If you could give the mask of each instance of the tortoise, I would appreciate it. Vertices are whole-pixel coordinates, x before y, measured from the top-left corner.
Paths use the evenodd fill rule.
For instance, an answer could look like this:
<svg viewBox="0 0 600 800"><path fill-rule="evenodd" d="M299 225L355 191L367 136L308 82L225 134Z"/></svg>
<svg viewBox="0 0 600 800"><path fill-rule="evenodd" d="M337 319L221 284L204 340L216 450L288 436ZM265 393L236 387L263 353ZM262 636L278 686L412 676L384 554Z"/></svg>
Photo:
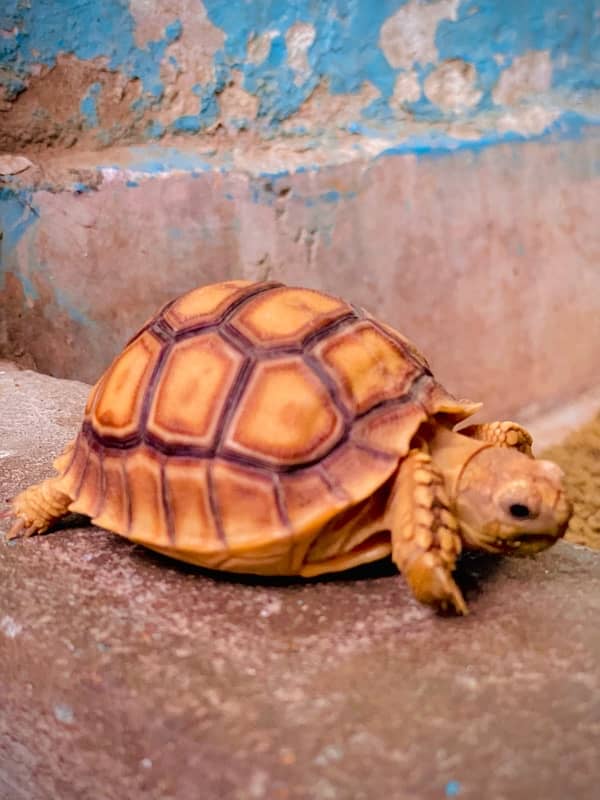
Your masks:
<svg viewBox="0 0 600 800"><path fill-rule="evenodd" d="M452 574L463 547L501 554L530 554L548 547L564 534L571 512L559 466L533 457L531 435L511 420L455 428L482 405L453 397L434 377L426 359L409 340L362 309L323 292L270 282L232 280L198 288L172 300L142 327L91 390L78 436L54 463L57 475L29 488L13 498L11 538L42 532L71 510L90 516L94 523L163 554L213 570L310 578L391 557L417 599L438 609L467 614L467 606Z"/></svg>

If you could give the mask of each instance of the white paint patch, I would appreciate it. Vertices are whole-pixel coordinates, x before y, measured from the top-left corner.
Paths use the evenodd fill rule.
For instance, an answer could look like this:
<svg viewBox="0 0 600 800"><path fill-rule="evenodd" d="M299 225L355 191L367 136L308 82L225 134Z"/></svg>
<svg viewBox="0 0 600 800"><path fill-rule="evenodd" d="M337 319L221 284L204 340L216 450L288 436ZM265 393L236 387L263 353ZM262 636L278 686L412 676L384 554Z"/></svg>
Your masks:
<svg viewBox="0 0 600 800"><path fill-rule="evenodd" d="M252 36L249 40L247 46L247 60L254 65L259 65L266 59L270 51L271 43L272 39L278 35L278 31L273 30L265 32L259 36Z"/></svg>
<svg viewBox="0 0 600 800"><path fill-rule="evenodd" d="M416 74L414 70L402 71L398 76L397 76L392 97L390 99L390 106L393 108L402 108L406 103L418 101L421 95L421 88Z"/></svg>
<svg viewBox="0 0 600 800"><path fill-rule="evenodd" d="M560 110L553 108L544 107L539 105L523 105L512 109L499 117L496 127L499 132L515 132L530 135L537 135L543 133L560 115Z"/></svg>
<svg viewBox="0 0 600 800"><path fill-rule="evenodd" d="M492 93L493 100L497 105L506 106L512 106L535 95L548 91L552 81L552 62L548 51L530 51L513 59L513 63L502 72Z"/></svg>
<svg viewBox="0 0 600 800"><path fill-rule="evenodd" d="M420 0L411 0L394 14L387 19L380 31L380 46L386 58L392 67L409 69L416 63L422 64L433 63L438 60L438 52L434 41L438 24L445 19L456 20L459 0L441 0L425 3Z"/></svg>
<svg viewBox="0 0 600 800"><path fill-rule="evenodd" d="M475 87L477 73L473 65L458 58L441 63L426 79L424 85L424 91L429 100L443 110L456 113L477 105L483 93Z"/></svg>
<svg viewBox="0 0 600 800"><path fill-rule="evenodd" d="M4 458L8 457L12 455L12 452L10 451L1 450L0 453L0 458Z"/></svg>
<svg viewBox="0 0 600 800"><path fill-rule="evenodd" d="M315 40L316 33L313 25L307 23L297 22L292 25L286 33L285 38L287 50L287 60L290 67L295 72L295 77L294 82L299 85L305 82L310 75L310 66L308 62L307 54L308 50Z"/></svg>
<svg viewBox="0 0 600 800"><path fill-rule="evenodd" d="M0 630L3 634L9 638L16 638L22 631L22 626L18 623L11 617L5 614L0 621Z"/></svg>

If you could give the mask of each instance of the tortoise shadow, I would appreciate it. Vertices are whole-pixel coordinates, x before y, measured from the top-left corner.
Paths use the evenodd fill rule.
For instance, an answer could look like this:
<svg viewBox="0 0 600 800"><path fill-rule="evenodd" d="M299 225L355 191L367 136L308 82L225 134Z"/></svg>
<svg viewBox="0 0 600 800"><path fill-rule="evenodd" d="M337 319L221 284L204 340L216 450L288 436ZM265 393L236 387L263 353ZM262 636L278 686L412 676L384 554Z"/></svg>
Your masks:
<svg viewBox="0 0 600 800"><path fill-rule="evenodd" d="M251 574L224 572L179 561L146 548L141 545L135 545L132 552L134 557L184 575L198 575L218 583L263 587L284 587L301 586L343 582L358 583L369 580L399 577L399 571L390 558L362 565L343 571L307 578L296 576L267 576ZM499 556L481 552L468 552L460 556L453 576L467 601L475 599L483 590L485 584L499 569L503 559Z"/></svg>

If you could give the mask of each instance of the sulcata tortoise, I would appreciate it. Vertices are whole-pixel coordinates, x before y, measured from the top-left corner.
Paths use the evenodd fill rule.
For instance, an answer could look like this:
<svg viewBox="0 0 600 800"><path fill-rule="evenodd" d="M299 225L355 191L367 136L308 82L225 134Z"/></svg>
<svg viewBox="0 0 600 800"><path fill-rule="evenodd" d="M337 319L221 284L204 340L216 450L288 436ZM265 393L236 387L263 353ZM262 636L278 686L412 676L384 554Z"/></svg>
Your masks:
<svg viewBox="0 0 600 800"><path fill-rule="evenodd" d="M70 510L90 516L93 522L161 553L211 569L267 575L299 575L308 578L391 557L419 601L465 614L468 608L451 574L462 547L502 554L534 553L552 545L565 531L571 511L558 465L532 458L530 434L512 421L453 428L479 408L479 404L454 398L433 377L427 361L410 341L362 310L325 293L268 282L230 281L198 288L171 301L135 335L90 392L80 433L54 464L59 474L23 491L11 501L14 523L8 537L41 533Z"/></svg>

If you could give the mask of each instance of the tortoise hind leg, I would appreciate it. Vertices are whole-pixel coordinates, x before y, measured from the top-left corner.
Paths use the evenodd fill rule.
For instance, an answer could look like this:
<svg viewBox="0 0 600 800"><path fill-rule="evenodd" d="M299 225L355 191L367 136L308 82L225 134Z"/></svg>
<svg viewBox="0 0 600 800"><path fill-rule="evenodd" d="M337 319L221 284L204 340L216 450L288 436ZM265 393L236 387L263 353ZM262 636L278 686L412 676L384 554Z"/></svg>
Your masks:
<svg viewBox="0 0 600 800"><path fill-rule="evenodd" d="M459 614L468 614L467 606L458 587L451 576L462 546L455 517L449 509L443 477L427 453L413 449L401 464L388 506L386 520L392 535L392 559L404 576L417 600L443 611L452 608Z"/></svg>
<svg viewBox="0 0 600 800"><path fill-rule="evenodd" d="M529 456L532 456L532 446L533 442L531 434L524 428L517 423L510 421L497 421L489 423L475 424L460 429L458 433L474 439L484 441L498 447L512 447Z"/></svg>
<svg viewBox="0 0 600 800"><path fill-rule="evenodd" d="M67 514L72 498L60 489L60 478L52 477L29 487L12 499L11 508L4 516L17 517L6 535L6 539L25 537L44 532L55 522Z"/></svg>

